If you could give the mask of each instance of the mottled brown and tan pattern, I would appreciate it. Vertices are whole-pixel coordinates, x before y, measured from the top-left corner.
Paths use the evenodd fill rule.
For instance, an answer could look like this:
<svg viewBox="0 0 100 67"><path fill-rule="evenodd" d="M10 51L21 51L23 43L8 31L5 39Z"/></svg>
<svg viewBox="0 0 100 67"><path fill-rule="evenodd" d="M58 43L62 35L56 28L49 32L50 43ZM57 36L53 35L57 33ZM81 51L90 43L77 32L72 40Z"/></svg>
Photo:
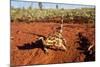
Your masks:
<svg viewBox="0 0 100 67"><path fill-rule="evenodd" d="M47 35L49 36L45 39L42 37L38 38L41 39L43 42L44 46L49 46L47 47L51 46L54 46L58 48L64 48L62 49L66 50L66 47L64 46L66 43L66 42L62 35L62 30L60 29L58 30L53 34L55 35L50 36L52 35ZM47 53L48 52L47 48L44 47L44 49Z"/></svg>

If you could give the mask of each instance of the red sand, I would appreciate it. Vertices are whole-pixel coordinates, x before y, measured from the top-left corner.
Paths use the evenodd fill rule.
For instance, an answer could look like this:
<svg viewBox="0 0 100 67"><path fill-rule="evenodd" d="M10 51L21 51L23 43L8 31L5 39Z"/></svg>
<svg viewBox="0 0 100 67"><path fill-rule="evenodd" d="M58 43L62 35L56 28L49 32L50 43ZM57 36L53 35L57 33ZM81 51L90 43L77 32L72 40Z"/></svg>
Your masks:
<svg viewBox="0 0 100 67"><path fill-rule="evenodd" d="M81 52L81 51L75 48L79 47L79 44L76 43L77 39L77 34L78 32L82 32L84 35L85 36L88 38L91 43L94 42L95 37L94 32L95 32L94 28L95 29L93 25L92 24L88 25L84 24L64 24L64 26L63 31L64 29L63 35L67 42L66 47L67 47L67 51L63 51L57 50L57 51L49 49L48 48L49 52L48 54L43 53L45 52L39 48L35 48L30 50L29 49L23 50L18 49L17 46L25 46L23 45L27 43L31 44L31 42L35 42L38 37L38 36L26 33L24 32L27 32L32 33L32 32L46 36L50 33L52 33L59 24L55 23L29 23L31 24L23 23L19 23L15 22L17 23L11 23L11 38L12 36L11 43L11 65L22 65L43 64L61 63L72 62L83 62L86 56L82 53Z"/></svg>

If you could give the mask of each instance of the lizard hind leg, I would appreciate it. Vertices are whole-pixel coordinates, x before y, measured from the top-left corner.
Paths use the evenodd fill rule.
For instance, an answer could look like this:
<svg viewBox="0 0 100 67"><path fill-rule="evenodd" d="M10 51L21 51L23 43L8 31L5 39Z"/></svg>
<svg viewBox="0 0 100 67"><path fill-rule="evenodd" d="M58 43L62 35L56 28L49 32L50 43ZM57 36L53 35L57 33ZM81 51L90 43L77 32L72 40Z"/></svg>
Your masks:
<svg viewBox="0 0 100 67"><path fill-rule="evenodd" d="M62 44L62 48L65 50L67 50L65 46Z"/></svg>
<svg viewBox="0 0 100 67"><path fill-rule="evenodd" d="M42 40L43 45L43 49L45 53L48 53L48 49L46 47L46 43L43 37L38 38L41 40Z"/></svg>
<svg viewBox="0 0 100 67"><path fill-rule="evenodd" d="M48 53L48 50L45 46L44 49L45 53Z"/></svg>

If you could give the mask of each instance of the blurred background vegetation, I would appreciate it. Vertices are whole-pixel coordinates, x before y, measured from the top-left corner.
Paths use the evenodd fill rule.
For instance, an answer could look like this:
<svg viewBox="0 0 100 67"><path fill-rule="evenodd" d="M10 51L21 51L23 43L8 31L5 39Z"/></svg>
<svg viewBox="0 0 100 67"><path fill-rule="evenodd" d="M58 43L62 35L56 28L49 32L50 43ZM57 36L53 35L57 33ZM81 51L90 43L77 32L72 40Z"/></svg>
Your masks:
<svg viewBox="0 0 100 67"><path fill-rule="evenodd" d="M61 17L63 16L64 23L95 23L95 8L83 8L69 9L59 8L59 7L57 4L55 9L48 8L50 9L43 9L42 6L42 2L38 2L38 4L39 8L32 8L31 4L28 8L22 7L24 8L16 8L12 6L11 7L11 20L12 22L16 21L21 22L28 22L26 23L35 22L54 22L58 23L61 22Z"/></svg>

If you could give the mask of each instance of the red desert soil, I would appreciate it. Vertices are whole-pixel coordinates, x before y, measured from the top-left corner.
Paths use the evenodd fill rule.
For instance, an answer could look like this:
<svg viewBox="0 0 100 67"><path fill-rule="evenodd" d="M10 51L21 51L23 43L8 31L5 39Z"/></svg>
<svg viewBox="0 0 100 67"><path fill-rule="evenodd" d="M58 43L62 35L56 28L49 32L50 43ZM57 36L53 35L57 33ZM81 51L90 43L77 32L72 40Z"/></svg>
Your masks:
<svg viewBox="0 0 100 67"><path fill-rule="evenodd" d="M87 57L82 53L81 52L81 51L75 48L79 47L80 46L76 43L78 35L77 37L77 33L79 32L81 32L85 35L83 36L86 36L92 44L93 41L94 43L95 35L94 36L95 29L93 24L64 24L63 33L64 38L66 39L67 43L66 45L67 49L66 51L56 50L56 51L51 49L47 49L49 50L49 53L47 54L43 53L45 52L39 48L30 49L22 50L18 49L17 46L25 46L23 45L27 44L31 45L32 42L35 42L38 37L38 36L30 34L30 33L34 33L46 36L50 33L54 32L55 28L59 26L59 24L57 23L29 23L31 24L24 23L20 23L14 22L16 23L11 23L11 39L12 37L11 42L11 65L24 65L41 64L52 64L59 63L76 62L83 62L85 57Z"/></svg>

